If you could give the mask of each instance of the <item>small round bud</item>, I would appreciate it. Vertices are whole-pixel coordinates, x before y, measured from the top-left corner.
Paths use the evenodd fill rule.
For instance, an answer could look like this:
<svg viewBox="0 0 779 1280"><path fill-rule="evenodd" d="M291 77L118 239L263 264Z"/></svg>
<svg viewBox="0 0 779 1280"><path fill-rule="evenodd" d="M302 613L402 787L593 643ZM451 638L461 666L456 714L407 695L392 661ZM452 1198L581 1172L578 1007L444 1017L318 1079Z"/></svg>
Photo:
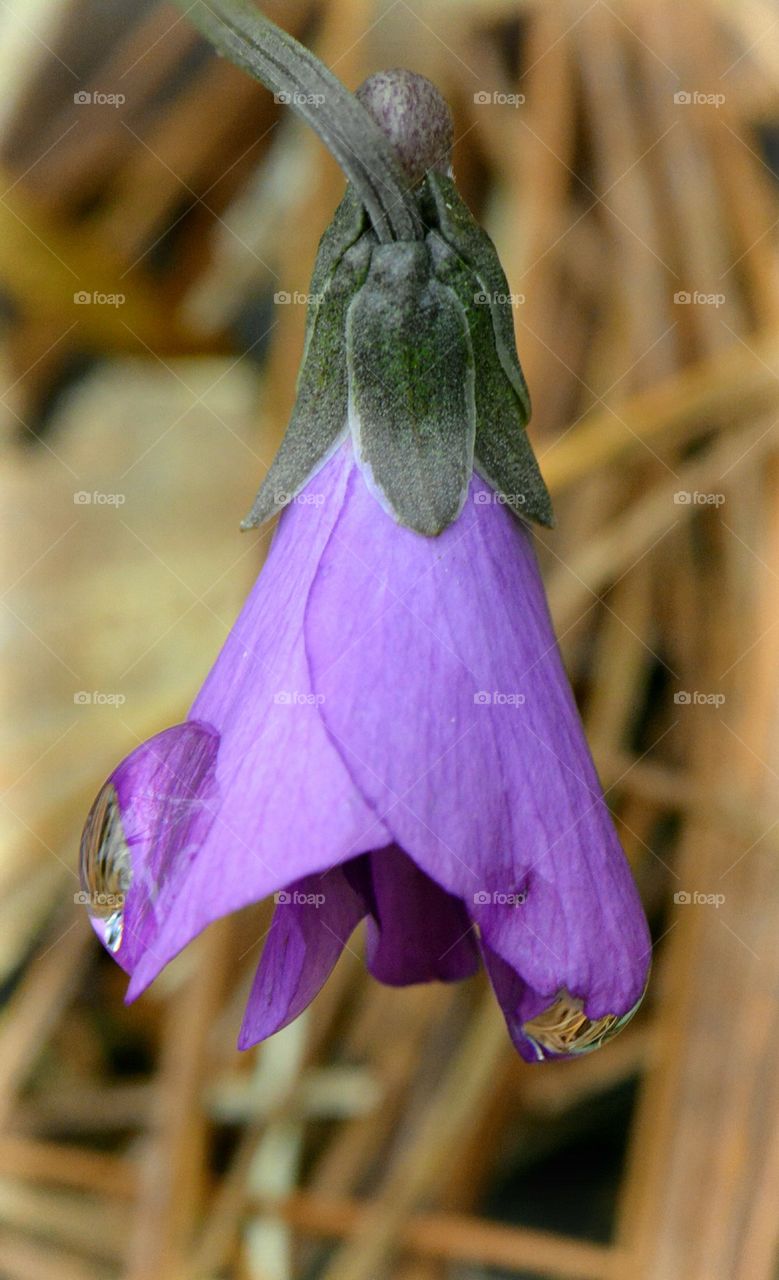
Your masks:
<svg viewBox="0 0 779 1280"><path fill-rule="evenodd" d="M390 140L404 172L415 186L431 168L449 174L453 139L453 121L448 105L434 84L422 75L400 68L377 73L369 77L357 91L356 96Z"/></svg>

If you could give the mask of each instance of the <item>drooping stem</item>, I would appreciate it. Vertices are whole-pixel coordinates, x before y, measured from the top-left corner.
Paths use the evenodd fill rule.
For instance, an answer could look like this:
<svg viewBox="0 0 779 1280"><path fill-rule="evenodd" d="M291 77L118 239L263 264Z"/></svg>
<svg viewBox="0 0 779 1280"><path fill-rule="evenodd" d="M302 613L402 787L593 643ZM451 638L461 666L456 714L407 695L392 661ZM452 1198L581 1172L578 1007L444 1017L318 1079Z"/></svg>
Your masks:
<svg viewBox="0 0 779 1280"><path fill-rule="evenodd" d="M422 234L418 212L409 185L385 135L358 100L312 52L268 19L247 0L197 0L193 6L188 0L175 1L219 52L244 69L287 102L321 138L359 194L380 241L420 239Z"/></svg>

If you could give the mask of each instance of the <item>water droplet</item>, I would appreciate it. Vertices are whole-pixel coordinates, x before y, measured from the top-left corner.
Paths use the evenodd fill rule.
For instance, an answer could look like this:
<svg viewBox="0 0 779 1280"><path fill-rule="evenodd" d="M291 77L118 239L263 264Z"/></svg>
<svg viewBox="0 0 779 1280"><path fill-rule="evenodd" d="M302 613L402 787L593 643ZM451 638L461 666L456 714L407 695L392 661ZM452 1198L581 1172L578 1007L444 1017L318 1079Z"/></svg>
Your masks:
<svg viewBox="0 0 779 1280"><path fill-rule="evenodd" d="M81 840L80 861L80 878L82 890L87 897L87 909L94 922L99 921L98 930L109 950L116 952L121 944L123 933L125 896L130 885L132 874L130 855L122 825L120 807L116 791L112 783L105 783L89 813Z"/></svg>
<svg viewBox="0 0 779 1280"><path fill-rule="evenodd" d="M531 1042L539 1060L565 1055L580 1055L594 1051L617 1035L632 1018L642 1002L646 989L646 985L636 1004L624 1015L608 1014L593 1020L589 1019L583 1011L583 1001L571 995L566 988L562 988L550 1006L522 1025L522 1032Z"/></svg>

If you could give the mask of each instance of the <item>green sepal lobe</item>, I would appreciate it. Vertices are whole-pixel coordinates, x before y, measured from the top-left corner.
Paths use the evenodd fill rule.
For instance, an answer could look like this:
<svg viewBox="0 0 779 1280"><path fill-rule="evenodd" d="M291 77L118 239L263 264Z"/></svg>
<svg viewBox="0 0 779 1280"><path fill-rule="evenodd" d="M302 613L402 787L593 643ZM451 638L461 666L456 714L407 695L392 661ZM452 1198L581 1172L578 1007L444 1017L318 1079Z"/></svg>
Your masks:
<svg viewBox="0 0 779 1280"><path fill-rule="evenodd" d="M502 499L518 516L551 527L554 523L551 501L525 429L525 408L498 357L490 308L485 304L482 292L475 287L473 271L435 230L428 235L427 242L437 278L453 290L462 304L468 322L476 372L475 393L476 423L475 448L475 465L484 478L498 491Z"/></svg>
<svg viewBox="0 0 779 1280"><path fill-rule="evenodd" d="M473 356L465 313L455 294L434 277L427 248L417 241L374 248L368 278L350 307L347 319L347 357L350 391L350 418L357 459L386 507L400 523L426 536L436 536L456 519L463 507L472 471L475 424Z"/></svg>
<svg viewBox="0 0 779 1280"><path fill-rule="evenodd" d="M367 276L371 252L376 240L368 229L365 211L350 186L320 244L312 279L305 345L292 417L277 454L261 486L250 513L241 524L244 530L259 526L292 500L326 461L346 431L348 412L348 383L345 350L346 316L350 302Z"/></svg>
<svg viewBox="0 0 779 1280"><path fill-rule="evenodd" d="M509 286L493 242L473 216L461 197L452 179L436 171L431 171L425 180L433 219L443 238L472 270L476 278L478 291L486 295L493 325L495 344L498 357L523 406L525 426L531 415L530 396L516 351L513 318L509 301Z"/></svg>

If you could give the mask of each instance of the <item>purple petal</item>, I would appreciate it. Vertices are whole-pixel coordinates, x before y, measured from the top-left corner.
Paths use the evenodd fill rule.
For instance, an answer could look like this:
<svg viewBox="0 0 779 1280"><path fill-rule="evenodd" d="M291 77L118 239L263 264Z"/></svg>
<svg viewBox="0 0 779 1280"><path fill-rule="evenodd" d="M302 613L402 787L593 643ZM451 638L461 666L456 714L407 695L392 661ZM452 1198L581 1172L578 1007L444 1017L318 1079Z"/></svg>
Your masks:
<svg viewBox="0 0 779 1280"><path fill-rule="evenodd" d="M605 804L557 648L529 534L477 477L460 520L434 540L397 526L376 503L355 470L308 599L305 624L313 687L322 698L321 714L355 782L394 839L431 878L468 904L487 944L536 992L552 998L563 986L583 999L591 1017L625 1012L642 994L651 947L642 908Z"/></svg>
<svg viewBox="0 0 779 1280"><path fill-rule="evenodd" d="M461 901L447 893L419 869L401 849L393 846L372 853L365 861L369 863L371 886L371 915L367 929L366 964L373 976L388 985L399 986L435 980L456 981L470 976L479 969L479 957L471 921Z"/></svg>
<svg viewBox="0 0 779 1280"><path fill-rule="evenodd" d="M278 895L269 933L247 1005L238 1041L238 1048L246 1049L287 1025L305 1009L326 981L354 929L367 911L362 897L352 888L343 870L339 868L320 876L305 877Z"/></svg>
<svg viewBox="0 0 779 1280"><path fill-rule="evenodd" d="M366 963L374 978L393 986L435 980L450 981L468 977L480 967L472 926L462 904L433 883L401 850L393 846L359 857L321 876L306 877L278 894L271 927L253 985L239 1039L239 1048L247 1048L286 1026L312 1001L327 979L356 925L369 912Z"/></svg>
<svg viewBox="0 0 779 1280"><path fill-rule="evenodd" d="M352 856L390 842L390 837L354 784L324 726L310 678L303 633L304 608L322 556L338 516L351 464L351 453L341 449L284 512L265 567L190 713L191 720L208 722L220 736L213 781L220 800L201 846L190 850L188 874L178 882L175 903L157 913L158 929L144 954L137 957L128 997L135 998L177 952L210 922L311 873L324 871Z"/></svg>

